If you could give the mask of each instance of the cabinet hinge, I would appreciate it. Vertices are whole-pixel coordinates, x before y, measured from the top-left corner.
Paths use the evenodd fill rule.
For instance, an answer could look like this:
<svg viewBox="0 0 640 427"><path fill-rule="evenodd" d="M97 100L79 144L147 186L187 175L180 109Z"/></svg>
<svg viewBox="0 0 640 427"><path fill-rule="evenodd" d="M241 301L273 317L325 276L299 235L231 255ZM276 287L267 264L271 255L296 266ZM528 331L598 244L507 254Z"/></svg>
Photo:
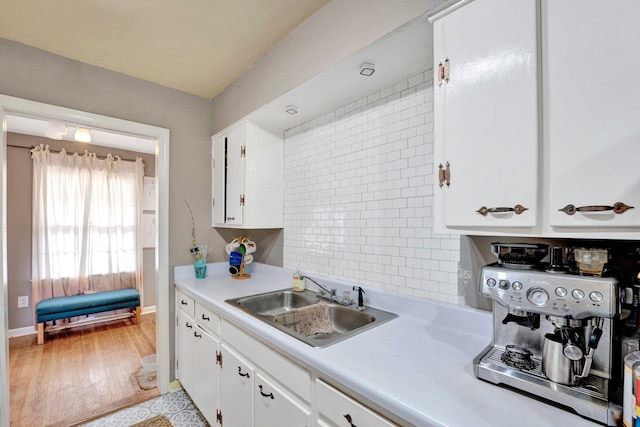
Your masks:
<svg viewBox="0 0 640 427"><path fill-rule="evenodd" d="M220 410L216 410L216 422L219 423L222 427L223 422L222 419L222 412Z"/></svg>
<svg viewBox="0 0 640 427"><path fill-rule="evenodd" d="M247 147L243 146L242 145L240 153L241 157L246 157L246 148Z"/></svg>
<svg viewBox="0 0 640 427"><path fill-rule="evenodd" d="M446 164L446 168L441 164L439 164L438 179L439 183L439 187L442 188L444 184L446 184L448 188L449 187L451 183L450 178L451 175L450 170L450 164L448 161Z"/></svg>
<svg viewBox="0 0 640 427"><path fill-rule="evenodd" d="M240 195L240 206L244 206L245 204L245 195Z"/></svg>
<svg viewBox="0 0 640 427"><path fill-rule="evenodd" d="M219 364L222 369L222 353L217 351L216 352L216 364Z"/></svg>

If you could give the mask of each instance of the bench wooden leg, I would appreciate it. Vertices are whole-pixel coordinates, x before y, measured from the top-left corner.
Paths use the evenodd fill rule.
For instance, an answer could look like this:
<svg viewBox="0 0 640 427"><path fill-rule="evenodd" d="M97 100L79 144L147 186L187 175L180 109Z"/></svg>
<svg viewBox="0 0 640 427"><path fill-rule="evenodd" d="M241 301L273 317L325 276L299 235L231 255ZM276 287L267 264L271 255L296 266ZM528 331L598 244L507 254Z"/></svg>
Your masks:
<svg viewBox="0 0 640 427"><path fill-rule="evenodd" d="M139 324L141 323L141 306L137 306L136 309L136 323Z"/></svg>
<svg viewBox="0 0 640 427"><path fill-rule="evenodd" d="M37 324L37 343L38 345L42 345L44 342L44 322L43 324L42 322Z"/></svg>

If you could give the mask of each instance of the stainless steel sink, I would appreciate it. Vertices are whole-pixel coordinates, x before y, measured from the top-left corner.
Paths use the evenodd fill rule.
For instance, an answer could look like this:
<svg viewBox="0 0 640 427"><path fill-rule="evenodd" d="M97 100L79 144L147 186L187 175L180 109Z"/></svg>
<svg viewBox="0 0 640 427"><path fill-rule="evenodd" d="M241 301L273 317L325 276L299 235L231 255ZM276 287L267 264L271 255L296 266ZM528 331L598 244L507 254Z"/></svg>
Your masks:
<svg viewBox="0 0 640 427"><path fill-rule="evenodd" d="M373 308L367 307L362 311L358 310L355 305L345 306L319 298L317 293L309 290L298 292L288 289L231 299L224 301L227 303L242 310L269 325L314 347L325 347L370 329L397 317L396 314ZM310 336L305 336L275 321L275 316L302 307L317 303L321 299L329 304L329 318L334 331L328 334L320 333Z"/></svg>

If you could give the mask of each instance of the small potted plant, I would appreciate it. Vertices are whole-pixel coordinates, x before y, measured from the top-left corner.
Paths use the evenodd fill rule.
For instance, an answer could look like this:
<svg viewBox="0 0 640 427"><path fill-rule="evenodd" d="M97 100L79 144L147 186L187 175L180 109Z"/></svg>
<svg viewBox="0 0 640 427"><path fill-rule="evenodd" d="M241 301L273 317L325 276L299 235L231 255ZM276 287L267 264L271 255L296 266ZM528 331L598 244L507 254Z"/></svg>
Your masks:
<svg viewBox="0 0 640 427"><path fill-rule="evenodd" d="M207 245L197 245L195 223L193 215L192 210L188 202L185 199L185 202L189 210L191 216L192 222L192 229L191 233L192 239L191 246L189 250L192 256L195 271L195 275L197 279L202 279L206 277L207 261Z"/></svg>

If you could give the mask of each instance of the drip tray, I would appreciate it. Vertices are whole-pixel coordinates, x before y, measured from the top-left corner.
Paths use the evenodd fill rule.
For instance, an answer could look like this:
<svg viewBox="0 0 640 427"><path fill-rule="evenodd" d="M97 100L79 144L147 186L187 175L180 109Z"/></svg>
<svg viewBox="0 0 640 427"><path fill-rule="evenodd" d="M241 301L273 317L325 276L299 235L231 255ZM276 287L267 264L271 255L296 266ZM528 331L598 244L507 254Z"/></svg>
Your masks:
<svg viewBox="0 0 640 427"><path fill-rule="evenodd" d="M530 358L534 366L530 369L517 369L510 366L502 361L502 356L505 352L500 348L494 347L482 358L480 363L488 368L493 367L493 369L503 373L505 375L512 376L509 372L532 376L536 379L549 383L557 390L564 389L566 394L580 394L587 395L600 400L607 401L608 382L605 379L591 375L582 381L582 384L578 386L567 386L560 384L554 383L546 378L542 371L542 364L541 360L534 358Z"/></svg>

